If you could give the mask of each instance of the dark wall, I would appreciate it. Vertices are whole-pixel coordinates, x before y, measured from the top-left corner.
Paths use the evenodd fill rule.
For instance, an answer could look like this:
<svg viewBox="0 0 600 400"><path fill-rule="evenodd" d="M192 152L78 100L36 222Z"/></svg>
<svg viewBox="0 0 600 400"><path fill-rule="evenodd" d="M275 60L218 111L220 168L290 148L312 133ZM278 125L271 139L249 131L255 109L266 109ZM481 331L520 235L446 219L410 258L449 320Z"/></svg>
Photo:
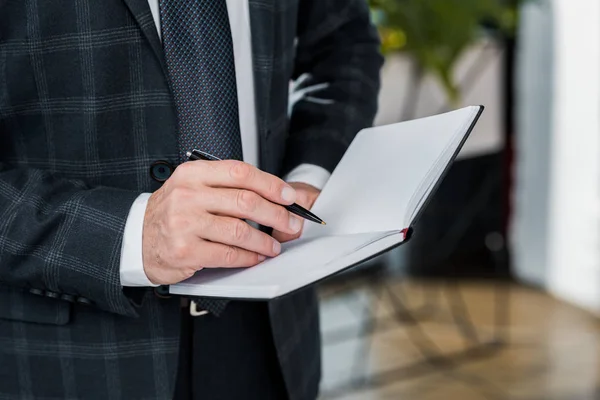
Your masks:
<svg viewBox="0 0 600 400"><path fill-rule="evenodd" d="M498 274L497 266L486 245L486 235L495 232L504 232L505 220L504 166L505 154L501 153L456 161L414 227L414 235L406 248L408 273L414 276L477 277L492 277ZM502 275L508 275L508 265L502 267Z"/></svg>

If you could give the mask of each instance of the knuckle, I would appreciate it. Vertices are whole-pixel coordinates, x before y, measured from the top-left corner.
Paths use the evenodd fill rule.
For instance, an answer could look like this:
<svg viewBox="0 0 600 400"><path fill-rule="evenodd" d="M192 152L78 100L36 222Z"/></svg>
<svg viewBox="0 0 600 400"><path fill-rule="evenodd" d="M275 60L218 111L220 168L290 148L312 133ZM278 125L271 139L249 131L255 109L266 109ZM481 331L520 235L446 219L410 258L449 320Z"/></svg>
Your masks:
<svg viewBox="0 0 600 400"><path fill-rule="evenodd" d="M237 248L231 246L227 246L225 250L224 257L224 261L226 265L233 265L238 260L239 256L239 252Z"/></svg>
<svg viewBox="0 0 600 400"><path fill-rule="evenodd" d="M289 223L290 213L282 207L278 207L277 211L275 216L276 220L275 222L281 226L287 227Z"/></svg>
<svg viewBox="0 0 600 400"><path fill-rule="evenodd" d="M257 195L250 191L240 190L237 194L236 202L239 210L245 213L249 213L254 212L258 204L258 200Z"/></svg>
<svg viewBox="0 0 600 400"><path fill-rule="evenodd" d="M234 222L232 234L235 241L239 243L240 242L244 242L249 239L251 233L250 226L246 223L242 221Z"/></svg>
<svg viewBox="0 0 600 400"><path fill-rule="evenodd" d="M178 179L185 179L188 175L192 173L191 171L195 169L196 169L197 165L192 165L195 163L182 163L176 168L173 174L173 178Z"/></svg>
<svg viewBox="0 0 600 400"><path fill-rule="evenodd" d="M172 245L171 252L171 260L178 263L181 262L187 258L189 254L189 246L183 241L181 240L176 242Z"/></svg>
<svg viewBox="0 0 600 400"><path fill-rule="evenodd" d="M164 211L166 211L165 216L169 224L169 227L181 227L182 225L186 225L190 222L185 217L186 212L194 202L193 199L194 193L189 189L179 187L175 187L166 202Z"/></svg>
<svg viewBox="0 0 600 400"><path fill-rule="evenodd" d="M274 178L273 179L269 179L269 183L268 190L269 195L274 198L279 198L283 189L283 183L278 180L278 179Z"/></svg>
<svg viewBox="0 0 600 400"><path fill-rule="evenodd" d="M292 214L283 207L279 206L277 208L277 220L282 223L287 224L289 223L289 219L291 215Z"/></svg>
<svg viewBox="0 0 600 400"><path fill-rule="evenodd" d="M249 164L239 161L231 161L230 172L231 177L235 180L239 182L244 181L251 178L252 173L252 169Z"/></svg>
<svg viewBox="0 0 600 400"><path fill-rule="evenodd" d="M187 188L180 186L175 186L171 191L171 197L172 205L176 205L180 204L181 201L183 201L187 200L191 198L191 190Z"/></svg>
<svg viewBox="0 0 600 400"><path fill-rule="evenodd" d="M181 214L178 209L177 204L171 203L165 218L165 226L168 232L178 232L188 224L188 222Z"/></svg>
<svg viewBox="0 0 600 400"><path fill-rule="evenodd" d="M265 234L263 237L262 244L262 248L263 254L271 254L273 251L273 245L274 237Z"/></svg>
<svg viewBox="0 0 600 400"><path fill-rule="evenodd" d="M193 267L188 267L186 268L185 268L181 271L183 275L182 279L180 279L180 281L192 277L197 271L197 269Z"/></svg>
<svg viewBox="0 0 600 400"><path fill-rule="evenodd" d="M168 217L166 220L166 224L165 225L167 229L168 232L173 232L178 230L179 224L179 218L176 216L172 217Z"/></svg>

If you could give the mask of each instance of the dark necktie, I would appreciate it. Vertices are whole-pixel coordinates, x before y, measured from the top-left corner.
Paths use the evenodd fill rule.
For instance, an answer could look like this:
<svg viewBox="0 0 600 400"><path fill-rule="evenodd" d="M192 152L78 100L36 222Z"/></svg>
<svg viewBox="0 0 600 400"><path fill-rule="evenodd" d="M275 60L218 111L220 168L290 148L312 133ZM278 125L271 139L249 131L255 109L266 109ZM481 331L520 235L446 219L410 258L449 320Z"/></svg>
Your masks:
<svg viewBox="0 0 600 400"><path fill-rule="evenodd" d="M233 46L227 10L226 0L160 0L160 11L164 50L178 114L180 154L183 162L186 152L195 148L209 153L223 159L235 159L242 160L242 149L240 132Z"/></svg>
<svg viewBox="0 0 600 400"><path fill-rule="evenodd" d="M186 159L185 153L194 149L202 150L223 159L243 159L239 124L237 92L232 38L227 10L226 0L160 0L160 10L163 45L178 116L180 157L182 162ZM227 301L223 300L199 299L197 303L199 307L217 315L225 309Z"/></svg>

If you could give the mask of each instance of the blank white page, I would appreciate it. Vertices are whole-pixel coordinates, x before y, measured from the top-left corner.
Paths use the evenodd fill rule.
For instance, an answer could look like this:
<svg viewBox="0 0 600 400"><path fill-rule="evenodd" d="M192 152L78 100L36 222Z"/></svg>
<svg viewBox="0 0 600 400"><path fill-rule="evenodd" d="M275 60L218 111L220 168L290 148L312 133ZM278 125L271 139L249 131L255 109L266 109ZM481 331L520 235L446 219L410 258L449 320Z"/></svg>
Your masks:
<svg viewBox="0 0 600 400"><path fill-rule="evenodd" d="M364 129L358 134L341 160L312 209L313 212L327 222L326 226L307 223L302 237L309 237L407 229L412 210L409 209L411 198L417 193L424 192L430 184L426 178L436 175L432 172L441 167L437 162L449 147L456 142L456 134L465 135L469 127L476 117L481 107L472 106L430 117L394 124Z"/></svg>
<svg viewBox="0 0 600 400"><path fill-rule="evenodd" d="M340 236L302 239L286 243L282 247L282 252L277 258L268 259L255 267L240 269L214 269L206 268L198 272L194 277L170 287L171 294L239 298L269 299L303 287L335 273L354 263L403 240L405 236L398 232L379 232ZM358 254L361 258L356 259Z"/></svg>

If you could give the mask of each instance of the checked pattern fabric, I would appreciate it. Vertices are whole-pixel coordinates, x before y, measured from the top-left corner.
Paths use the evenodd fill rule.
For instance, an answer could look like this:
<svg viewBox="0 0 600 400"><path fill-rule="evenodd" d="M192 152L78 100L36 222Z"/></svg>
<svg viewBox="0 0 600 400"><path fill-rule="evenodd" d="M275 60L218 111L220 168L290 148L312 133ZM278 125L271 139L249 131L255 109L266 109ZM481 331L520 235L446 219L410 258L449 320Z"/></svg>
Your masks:
<svg viewBox="0 0 600 400"><path fill-rule="evenodd" d="M238 110L238 104L233 46L227 9L226 0L160 0L160 12L163 35L163 45L178 115L180 157L182 163L186 158L185 153L194 149L202 150L222 159L243 159ZM227 301L202 298L195 300L199 307L219 316L225 309Z"/></svg>

